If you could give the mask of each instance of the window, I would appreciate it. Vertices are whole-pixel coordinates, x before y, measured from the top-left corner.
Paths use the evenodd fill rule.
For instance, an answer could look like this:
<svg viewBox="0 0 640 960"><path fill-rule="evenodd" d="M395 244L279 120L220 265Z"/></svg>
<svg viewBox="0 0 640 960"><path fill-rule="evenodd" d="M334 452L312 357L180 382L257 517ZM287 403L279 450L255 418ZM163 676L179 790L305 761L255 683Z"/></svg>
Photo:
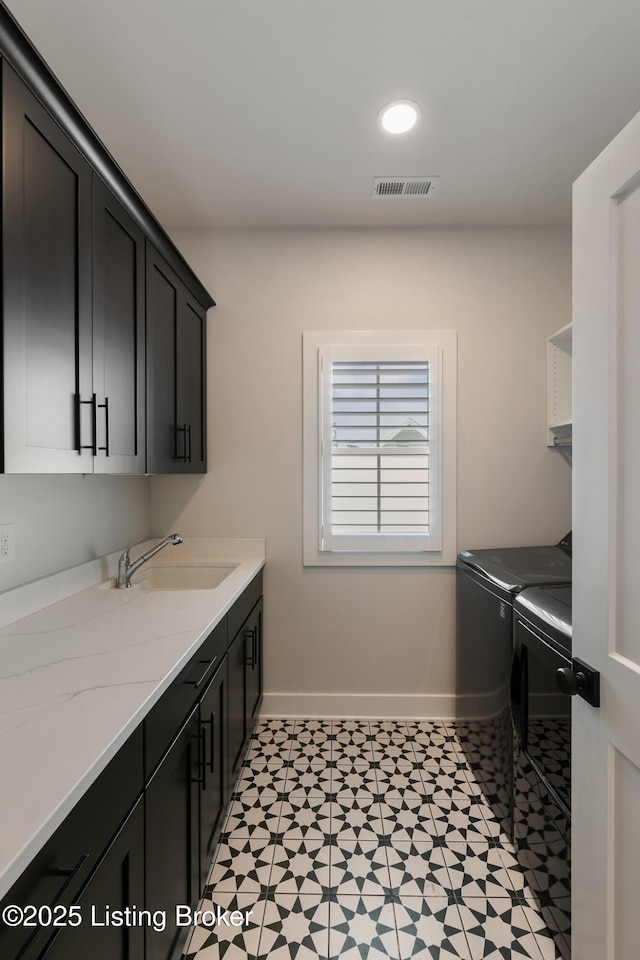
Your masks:
<svg viewBox="0 0 640 960"><path fill-rule="evenodd" d="M304 562L308 565L442 564L455 562L455 331L364 332L313 332L304 334Z"/></svg>

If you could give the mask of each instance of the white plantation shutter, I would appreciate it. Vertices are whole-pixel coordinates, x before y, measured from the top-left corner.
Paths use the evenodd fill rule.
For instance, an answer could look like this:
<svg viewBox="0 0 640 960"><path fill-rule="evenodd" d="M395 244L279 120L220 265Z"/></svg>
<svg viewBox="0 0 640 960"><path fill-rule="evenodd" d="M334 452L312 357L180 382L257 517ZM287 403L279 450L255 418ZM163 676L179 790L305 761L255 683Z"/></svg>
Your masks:
<svg viewBox="0 0 640 960"><path fill-rule="evenodd" d="M359 551L418 552L440 549L441 542L438 504L439 488L439 348L435 346L383 346L334 346L320 352L321 464L320 550L325 551Z"/></svg>

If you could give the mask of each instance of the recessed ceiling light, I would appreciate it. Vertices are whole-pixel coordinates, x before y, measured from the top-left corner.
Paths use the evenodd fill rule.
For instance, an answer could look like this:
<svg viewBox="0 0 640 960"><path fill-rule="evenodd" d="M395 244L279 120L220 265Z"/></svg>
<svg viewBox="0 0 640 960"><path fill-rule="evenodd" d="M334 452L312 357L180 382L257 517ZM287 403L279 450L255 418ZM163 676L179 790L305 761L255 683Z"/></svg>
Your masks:
<svg viewBox="0 0 640 960"><path fill-rule="evenodd" d="M398 134L406 132L413 128L421 114L421 109L418 103L414 101L406 99L392 101L384 106L380 111L378 115L378 123L387 133Z"/></svg>

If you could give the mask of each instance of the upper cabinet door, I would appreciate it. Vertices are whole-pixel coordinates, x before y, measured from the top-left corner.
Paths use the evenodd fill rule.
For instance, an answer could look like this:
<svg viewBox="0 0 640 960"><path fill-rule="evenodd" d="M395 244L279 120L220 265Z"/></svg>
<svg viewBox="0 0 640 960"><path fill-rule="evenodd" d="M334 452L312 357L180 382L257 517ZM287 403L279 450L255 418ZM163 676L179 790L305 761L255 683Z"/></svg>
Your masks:
<svg viewBox="0 0 640 960"><path fill-rule="evenodd" d="M153 247L147 241L146 280L147 382L147 473L206 473L206 444L205 311L187 290L182 282Z"/></svg>
<svg viewBox="0 0 640 960"><path fill-rule="evenodd" d="M3 206L4 471L14 473L41 472L74 473L92 472L97 409L92 382L91 255L91 168L61 130L4 60L2 64Z"/></svg>
<svg viewBox="0 0 640 960"><path fill-rule="evenodd" d="M97 473L144 473L146 462L145 429L145 240L142 232L104 183L95 174L93 188L93 389L96 398L97 430L97 453L93 469Z"/></svg>
<svg viewBox="0 0 640 960"><path fill-rule="evenodd" d="M146 275L147 382L147 473L181 473L186 454L186 439L184 431L178 431L177 414L177 337L181 284L179 279L151 244L147 242Z"/></svg>
<svg viewBox="0 0 640 960"><path fill-rule="evenodd" d="M205 473L207 464L206 457L206 312L185 289L180 305L177 347L178 395L178 424L184 430L186 438L186 447L183 465L183 473Z"/></svg>

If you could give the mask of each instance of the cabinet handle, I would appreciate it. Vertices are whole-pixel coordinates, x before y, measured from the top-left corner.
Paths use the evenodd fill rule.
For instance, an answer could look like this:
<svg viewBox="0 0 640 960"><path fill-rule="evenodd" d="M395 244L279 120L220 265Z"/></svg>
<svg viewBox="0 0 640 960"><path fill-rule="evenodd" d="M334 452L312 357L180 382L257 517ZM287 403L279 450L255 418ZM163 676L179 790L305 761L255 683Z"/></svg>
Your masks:
<svg viewBox="0 0 640 960"><path fill-rule="evenodd" d="M254 630L245 631L244 635L245 647L245 665L248 666L254 667ZM247 641L251 641L251 654L247 657L246 648Z"/></svg>
<svg viewBox="0 0 640 960"><path fill-rule="evenodd" d="M213 659L206 661L203 660L198 662L207 664L206 668L199 679L193 683L194 688L196 689L201 686L208 674L212 666L217 662L218 656L215 656Z"/></svg>
<svg viewBox="0 0 640 960"><path fill-rule="evenodd" d="M92 450L93 456L97 456L97 398L95 392L90 400L84 401L80 399L80 395L78 395L77 406L78 406L77 421L77 448L79 453L86 448ZM92 406L93 442L88 445L81 444L81 437L80 406L89 404Z"/></svg>
<svg viewBox="0 0 640 960"><path fill-rule="evenodd" d="M206 791L206 738L204 728L202 728L196 737L195 735L192 739L197 739L199 743L199 767L203 775L196 777L192 776L191 781L192 783L196 783L201 785L203 791Z"/></svg>
<svg viewBox="0 0 640 960"><path fill-rule="evenodd" d="M201 754L202 776L202 790L206 792L206 737L205 732L206 731L202 730L201 745Z"/></svg>
<svg viewBox="0 0 640 960"><path fill-rule="evenodd" d="M252 657L253 662L252 665L252 670L257 666L258 654L258 629L256 626L253 631Z"/></svg>
<svg viewBox="0 0 640 960"><path fill-rule="evenodd" d="M211 731L210 733L211 739L209 755L209 762L210 772L214 774L215 758L215 744L214 740L215 722L215 716L212 712L209 719L202 720L203 725L206 724L210 725Z"/></svg>
<svg viewBox="0 0 640 960"><path fill-rule="evenodd" d="M71 868L56 868L50 872L55 876L65 877L66 879L50 905L52 907L58 903L81 869L89 857L89 853L84 853L80 858L75 866Z"/></svg>
<svg viewBox="0 0 640 960"><path fill-rule="evenodd" d="M106 457L110 456L109 424L109 398L105 396L105 400L104 404L97 404L97 409L105 409L105 446L99 447L97 449L105 452ZM97 435L97 420L96 422L96 437Z"/></svg>
<svg viewBox="0 0 640 960"><path fill-rule="evenodd" d="M185 450L185 461L191 464L192 460L192 437L191 424L186 425L186 437L188 436L188 458L187 460L186 449ZM186 439L185 440L185 449L186 447Z"/></svg>
<svg viewBox="0 0 640 960"><path fill-rule="evenodd" d="M187 425L186 423L181 426L176 427L176 460L182 460L183 462L187 462ZM184 443L182 456L178 454L178 441L177 434L183 433L184 437Z"/></svg>

